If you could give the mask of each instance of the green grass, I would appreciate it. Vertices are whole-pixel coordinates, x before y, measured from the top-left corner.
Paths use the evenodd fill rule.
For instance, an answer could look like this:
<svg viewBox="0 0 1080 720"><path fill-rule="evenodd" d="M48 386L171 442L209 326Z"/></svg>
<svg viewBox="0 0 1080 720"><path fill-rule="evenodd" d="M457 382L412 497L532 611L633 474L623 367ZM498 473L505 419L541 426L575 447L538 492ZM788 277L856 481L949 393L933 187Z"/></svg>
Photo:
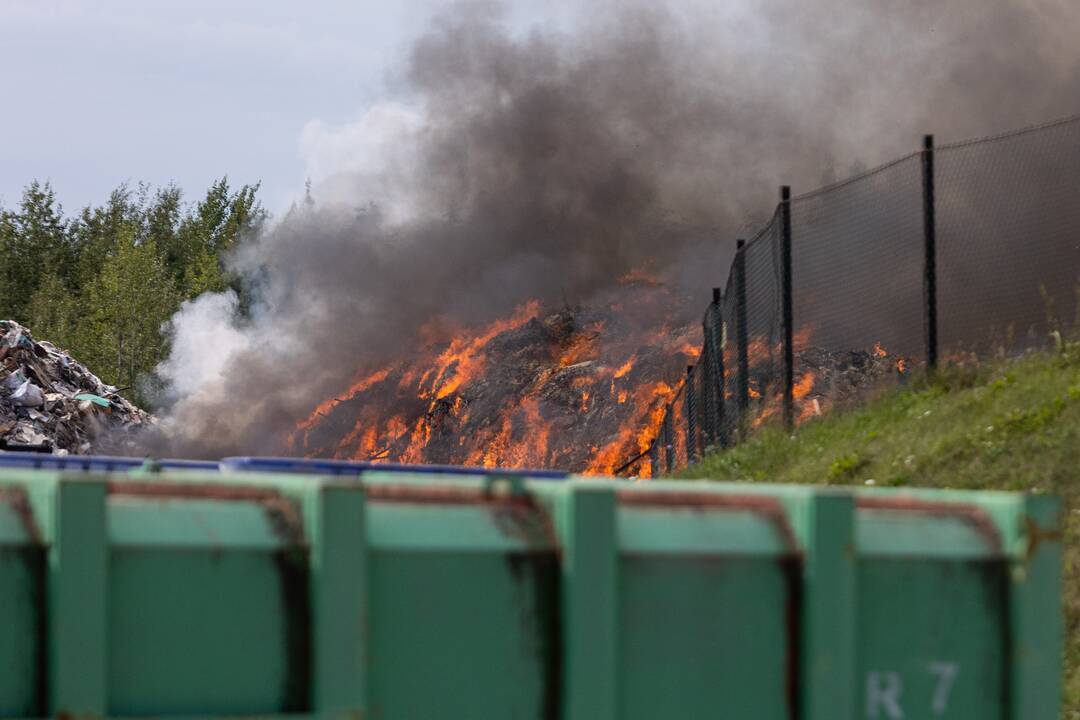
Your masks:
<svg viewBox="0 0 1080 720"><path fill-rule="evenodd" d="M1064 584L1066 636L1064 717L1080 718L1080 443L1080 345L1070 344L1058 352L982 366L952 367L941 370L933 381L923 381L895 390L859 409L833 413L804 425L791 435L778 428L765 428L743 444L725 452L708 454L701 462L682 472L680 477L757 482L913 486L1048 492L1062 497L1066 518Z"/></svg>

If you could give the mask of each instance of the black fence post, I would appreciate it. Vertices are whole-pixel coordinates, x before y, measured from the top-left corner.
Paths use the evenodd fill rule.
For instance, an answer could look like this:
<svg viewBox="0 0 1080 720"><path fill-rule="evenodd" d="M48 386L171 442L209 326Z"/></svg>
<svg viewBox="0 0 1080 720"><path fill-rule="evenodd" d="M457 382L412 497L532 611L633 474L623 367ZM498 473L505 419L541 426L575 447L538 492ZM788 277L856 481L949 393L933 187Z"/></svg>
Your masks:
<svg viewBox="0 0 1080 720"><path fill-rule="evenodd" d="M697 453L697 414L694 366L687 366L684 399L684 409L686 417L686 445L687 463L691 464L696 461Z"/></svg>
<svg viewBox="0 0 1080 720"><path fill-rule="evenodd" d="M674 453L673 422L672 417L674 410L674 403L667 406L661 428L661 433L663 440L664 449L666 474L670 475L674 466Z"/></svg>
<svg viewBox="0 0 1080 720"><path fill-rule="evenodd" d="M713 362L712 355L713 351L709 337L708 327L712 310L711 304L706 307L702 322L703 334L703 341L702 350L698 362L701 367L700 390L698 401L698 415L700 419L700 430L702 451L711 444L715 429L715 402L711 391L713 380Z"/></svg>
<svg viewBox="0 0 1080 720"><path fill-rule="evenodd" d="M938 365L938 341L936 279L936 216L934 154L934 135L925 135L924 140L922 158L923 183L924 239L924 296L926 357L927 369L932 372Z"/></svg>
<svg viewBox="0 0 1080 720"><path fill-rule="evenodd" d="M794 395L793 315L792 298L792 245L791 210L791 192L789 186L782 186L780 191L782 279L783 371L783 415L785 427L790 431L794 426Z"/></svg>
<svg viewBox="0 0 1080 720"><path fill-rule="evenodd" d="M706 346L711 346L710 363L710 385L707 392L713 404L713 426L710 441L722 447L726 447L725 389L726 385L724 354L723 321L723 300L720 288L713 288L713 296L711 314L707 314L708 321L704 329Z"/></svg>
<svg viewBox="0 0 1080 720"><path fill-rule="evenodd" d="M648 453L650 472L650 477L653 478L657 477L660 469L659 464L658 449L660 441L659 437L653 439L653 441L649 448Z"/></svg>
<svg viewBox="0 0 1080 720"><path fill-rule="evenodd" d="M741 430L746 419L749 407L749 373L747 311L747 286L745 252L746 240L738 239L734 266L734 273L736 297L735 309L736 313L736 332L738 379L736 391L736 400L738 412L737 420Z"/></svg>

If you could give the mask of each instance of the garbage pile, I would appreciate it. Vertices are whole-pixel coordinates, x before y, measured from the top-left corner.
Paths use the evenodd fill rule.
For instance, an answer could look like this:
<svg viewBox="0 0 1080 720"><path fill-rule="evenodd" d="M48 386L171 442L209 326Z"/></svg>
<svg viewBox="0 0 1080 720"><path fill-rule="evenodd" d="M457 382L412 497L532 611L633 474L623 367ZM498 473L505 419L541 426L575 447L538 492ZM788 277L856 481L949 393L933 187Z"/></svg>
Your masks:
<svg viewBox="0 0 1080 720"><path fill-rule="evenodd" d="M0 321L0 450L30 449L65 454L80 454L107 449L116 453L132 443L133 433L152 423L152 417L121 396L116 388L104 383L83 365L49 342L34 340L28 329L13 321Z"/></svg>
<svg viewBox="0 0 1080 720"><path fill-rule="evenodd" d="M683 300L660 286L635 286L613 290L614 302L550 309L478 340L482 331L425 347L323 405L298 428L285 452L296 455L377 461L548 468L608 474L640 450L639 436L650 435L657 409L672 396L688 360L685 349L700 342L700 325L678 323Z"/></svg>
<svg viewBox="0 0 1080 720"><path fill-rule="evenodd" d="M889 352L877 346L871 351L840 351L814 347L806 348L795 352L796 381L802 380L805 386L802 393L797 393L807 411L802 419L821 414L826 408L848 407L864 401L881 389L907 382L912 369L918 365L916 359Z"/></svg>

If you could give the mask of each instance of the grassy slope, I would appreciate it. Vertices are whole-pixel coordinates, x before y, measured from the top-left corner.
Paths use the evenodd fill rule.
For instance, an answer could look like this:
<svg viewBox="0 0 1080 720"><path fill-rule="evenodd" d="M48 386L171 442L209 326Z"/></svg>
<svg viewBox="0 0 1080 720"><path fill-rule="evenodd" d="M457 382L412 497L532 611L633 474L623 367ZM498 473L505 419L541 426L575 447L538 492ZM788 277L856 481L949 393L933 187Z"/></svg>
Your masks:
<svg viewBox="0 0 1080 720"><path fill-rule="evenodd" d="M1066 634L1065 717L1080 718L1080 446L1080 346L1071 345L1063 352L978 368L951 368L940 373L938 379L894 392L861 409L836 413L805 425L791 437L776 428L766 429L743 445L723 453L711 454L681 476L762 482L853 484L872 483L883 486L928 486L973 489L1033 490L1055 493L1063 499L1066 509L1065 594Z"/></svg>

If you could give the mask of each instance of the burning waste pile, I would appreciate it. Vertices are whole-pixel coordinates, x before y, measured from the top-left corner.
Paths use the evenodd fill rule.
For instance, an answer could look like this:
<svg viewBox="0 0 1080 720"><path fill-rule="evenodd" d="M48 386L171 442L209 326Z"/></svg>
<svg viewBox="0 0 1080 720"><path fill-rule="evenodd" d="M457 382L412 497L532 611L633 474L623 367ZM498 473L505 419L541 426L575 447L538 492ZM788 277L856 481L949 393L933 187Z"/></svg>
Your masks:
<svg viewBox="0 0 1080 720"><path fill-rule="evenodd" d="M798 423L807 420L835 407L847 407L866 399L880 389L906 382L915 361L889 352L878 343L872 350L836 351L818 347L807 347L795 351L795 366L804 372L796 378L794 396L798 406Z"/></svg>
<svg viewBox="0 0 1080 720"><path fill-rule="evenodd" d="M813 344L813 329L807 328L794 335L794 362L795 370L793 390L796 424L801 424L833 409L851 407L872 397L880 391L906 383L917 360L890 352L879 343L868 349L845 350L828 348ZM773 422L779 422L783 412L782 391L779 382L781 349L779 345L771 346L761 340L751 341L748 353L748 388L749 400L747 424L750 428L758 428ZM734 392L734 378L729 378L726 401L733 409L737 402ZM734 351L729 345L725 362L735 367Z"/></svg>
<svg viewBox="0 0 1080 720"><path fill-rule="evenodd" d="M35 341L28 329L13 321L0 321L0 449L50 449L55 453L121 452L132 449L134 432L151 422L152 417L119 395L117 388L104 383L83 365L47 341Z"/></svg>
<svg viewBox="0 0 1080 720"><path fill-rule="evenodd" d="M628 280L618 302L546 310L537 302L527 303L510 316L483 327L426 345L412 357L360 373L347 391L325 401L299 424L287 443L290 454L344 459L512 467L556 468L593 474L612 474L626 459L649 446L666 404L674 395L680 369L697 355L701 328L680 323L672 311L682 303L665 287ZM626 308L631 297L636 307Z"/></svg>
<svg viewBox="0 0 1080 720"><path fill-rule="evenodd" d="M346 391L322 402L287 438L289 454L355 460L513 467L554 468L588 474L614 474L631 458L643 456L658 435L667 408L672 406L682 427L679 379L684 368L699 356L701 327L685 322L678 310L684 300L661 284L628 277L612 303L550 309L532 301L498 322L428 344L409 357L359 373ZM877 346L864 350L832 350L812 345L811 330L797 335L795 401L798 422L807 421L835 407L847 407L886 387L905 382L913 361ZM756 428L781 419L781 394L775 391L774 365L763 341L756 341L749 358L749 427ZM632 463L627 469L636 476L650 476L649 463Z"/></svg>

